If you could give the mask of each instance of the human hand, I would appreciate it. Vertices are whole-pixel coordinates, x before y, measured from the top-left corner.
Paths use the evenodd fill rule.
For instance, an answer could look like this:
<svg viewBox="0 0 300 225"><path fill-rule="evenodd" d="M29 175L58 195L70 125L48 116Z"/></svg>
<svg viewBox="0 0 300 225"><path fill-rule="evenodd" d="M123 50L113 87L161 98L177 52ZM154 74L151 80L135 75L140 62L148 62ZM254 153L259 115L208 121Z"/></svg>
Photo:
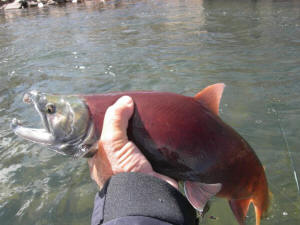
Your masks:
<svg viewBox="0 0 300 225"><path fill-rule="evenodd" d="M178 189L178 183L173 179L155 172L150 163L133 142L128 140L127 133L128 122L133 113L134 107L133 100L128 96L123 96L116 101L113 105L108 108L105 114L101 136L98 142L98 150L94 156L90 159L88 161L91 177L98 185L101 188L110 177L116 174L124 172L139 172L155 176L167 182Z"/></svg>

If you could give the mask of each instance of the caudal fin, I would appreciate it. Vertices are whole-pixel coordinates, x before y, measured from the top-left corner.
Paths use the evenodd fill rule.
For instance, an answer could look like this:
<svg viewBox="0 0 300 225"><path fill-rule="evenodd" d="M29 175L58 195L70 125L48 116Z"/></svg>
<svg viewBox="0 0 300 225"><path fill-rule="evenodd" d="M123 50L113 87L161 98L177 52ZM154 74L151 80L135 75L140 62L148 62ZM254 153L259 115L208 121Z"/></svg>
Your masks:
<svg viewBox="0 0 300 225"><path fill-rule="evenodd" d="M251 204L251 199L241 199L237 200L231 199L233 200L229 200L229 204L237 220L240 225L245 225L245 218L247 214L249 208L250 202Z"/></svg>
<svg viewBox="0 0 300 225"><path fill-rule="evenodd" d="M254 189L254 192L252 197L245 199L233 199L229 201L230 206L236 218L240 225L245 225L245 218L247 214L249 207L250 203L253 203L255 209L256 219L256 225L260 225L260 221L262 216L263 216L267 213L269 205L270 195L267 182L264 171L262 171L262 173Z"/></svg>
<svg viewBox="0 0 300 225"><path fill-rule="evenodd" d="M265 216L268 210L270 201L270 191L269 191L267 182L265 174L263 169L259 180L256 187L252 201L254 205L256 217L256 225L260 225L260 219Z"/></svg>

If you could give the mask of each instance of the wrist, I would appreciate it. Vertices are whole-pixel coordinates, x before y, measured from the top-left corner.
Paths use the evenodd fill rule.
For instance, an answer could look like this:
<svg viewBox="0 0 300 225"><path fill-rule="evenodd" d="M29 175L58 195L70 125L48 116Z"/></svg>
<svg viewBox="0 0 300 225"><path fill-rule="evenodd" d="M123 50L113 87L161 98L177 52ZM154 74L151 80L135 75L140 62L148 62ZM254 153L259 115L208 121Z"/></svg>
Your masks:
<svg viewBox="0 0 300 225"><path fill-rule="evenodd" d="M94 209L94 215L102 214L102 222L105 223L111 221L116 221L123 218L127 221L133 216L140 216L144 218L155 218L167 222L171 224L194 225L196 220L196 214L193 208L182 194L181 192L169 185L161 179L141 173L130 173L122 173L112 176L106 183L103 188L96 197L103 199L102 208Z"/></svg>

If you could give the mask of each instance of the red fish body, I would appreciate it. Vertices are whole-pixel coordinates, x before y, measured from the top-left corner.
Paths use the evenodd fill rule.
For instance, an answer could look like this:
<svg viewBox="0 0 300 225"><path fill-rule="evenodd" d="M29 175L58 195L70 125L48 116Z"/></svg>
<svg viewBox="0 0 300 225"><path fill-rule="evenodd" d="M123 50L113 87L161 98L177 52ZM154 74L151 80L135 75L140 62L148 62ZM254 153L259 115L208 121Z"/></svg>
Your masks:
<svg viewBox="0 0 300 225"><path fill-rule="evenodd" d="M100 137L105 112L108 106L112 105L118 98L124 95L132 96L135 106L134 114L129 122L128 133L128 138L136 144L151 163L155 171L176 179L186 181L186 195L195 208L202 204L197 200L197 194L209 192L207 199L215 194L220 197L227 198L239 224L244 224L249 204L253 202L256 212L257 225L259 224L261 215L268 209L268 188L264 170L258 158L247 142L235 131L221 120L217 113L224 86L223 84L217 84L208 87L194 97L188 97L172 93L154 92L126 92L83 96ZM214 186L210 188L204 184L221 184L219 189Z"/></svg>

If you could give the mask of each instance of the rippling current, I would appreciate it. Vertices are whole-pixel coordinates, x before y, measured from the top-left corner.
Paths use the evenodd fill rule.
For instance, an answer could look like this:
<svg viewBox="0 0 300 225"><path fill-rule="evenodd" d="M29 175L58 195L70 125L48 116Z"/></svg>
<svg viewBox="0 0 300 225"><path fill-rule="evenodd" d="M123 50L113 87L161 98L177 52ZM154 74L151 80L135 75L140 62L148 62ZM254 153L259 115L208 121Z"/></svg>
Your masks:
<svg viewBox="0 0 300 225"><path fill-rule="evenodd" d="M30 143L15 136L9 126L14 117L22 119L27 126L41 126L39 117L33 109L21 102L24 92L34 89L52 93L96 93L129 90L150 90L169 91L192 96L207 85L217 82L223 82L227 84L221 104L221 117L245 137L255 150L265 167L273 197L270 214L261 224L279 225L284 224L295 225L300 223L300 193L297 186L297 181L300 177L299 127L300 121L300 1L263 1L181 0L138 0L136 1L112 1L105 4L89 1L84 3L38 9L22 10L14 10L7 12L0 12L0 220L1 225L39 225L90 224L94 196L97 190L96 185L91 181L86 160L75 160L55 154L38 145ZM237 224L226 201L222 199L212 199L210 210L200 224L228 225ZM246 221L250 224L254 224L255 219L252 207Z"/></svg>

